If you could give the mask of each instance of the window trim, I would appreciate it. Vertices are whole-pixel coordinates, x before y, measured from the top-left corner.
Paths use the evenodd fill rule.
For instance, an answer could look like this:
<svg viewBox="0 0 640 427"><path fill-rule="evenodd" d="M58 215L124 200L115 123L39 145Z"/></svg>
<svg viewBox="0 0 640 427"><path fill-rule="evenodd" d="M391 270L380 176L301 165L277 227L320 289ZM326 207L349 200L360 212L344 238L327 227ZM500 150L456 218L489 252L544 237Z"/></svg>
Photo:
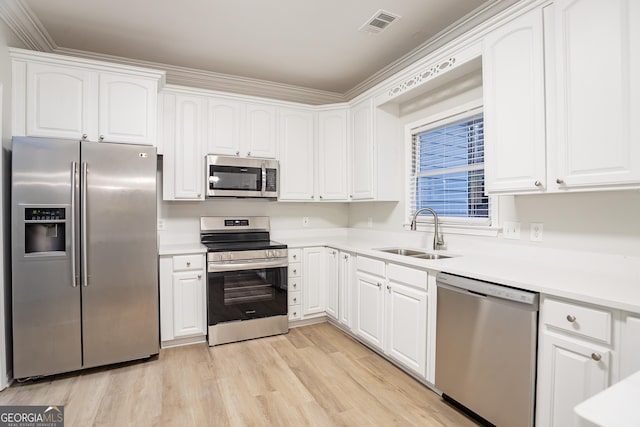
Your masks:
<svg viewBox="0 0 640 427"><path fill-rule="evenodd" d="M411 201L411 184L410 171L412 167L412 145L414 135L475 114L483 112L483 100L479 98L444 111L425 117L405 125L405 195L404 199L405 205L405 212L408 212ZM483 224L473 224L474 220L448 218L441 223L443 231L454 234L480 235L487 236L497 236L499 228L498 205L498 197L489 195L490 210L489 225L482 220ZM416 225L419 231L432 231L433 218L427 215L420 215ZM406 230L410 228L410 218L404 214L405 220L403 226ZM486 162L485 164L485 177L486 175Z"/></svg>

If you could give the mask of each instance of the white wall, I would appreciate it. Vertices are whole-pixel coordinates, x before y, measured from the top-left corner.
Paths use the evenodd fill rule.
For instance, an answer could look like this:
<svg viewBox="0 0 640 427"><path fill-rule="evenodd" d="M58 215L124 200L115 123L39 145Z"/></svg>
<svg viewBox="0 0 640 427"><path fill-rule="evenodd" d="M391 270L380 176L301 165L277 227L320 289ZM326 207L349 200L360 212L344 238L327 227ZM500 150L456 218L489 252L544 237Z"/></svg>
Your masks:
<svg viewBox="0 0 640 427"><path fill-rule="evenodd" d="M7 26L4 21L0 19L0 84L2 89L1 124L2 149L0 155L0 163L2 167L2 173L0 177L0 199L3 207L0 213L0 240L2 244L0 248L0 289L4 289L0 294L0 390L8 386L8 375L11 370L12 363L11 352L11 308L10 289L11 281L10 270L11 258L10 235L10 156L7 152L11 146L11 63L8 52L7 47L25 47Z"/></svg>

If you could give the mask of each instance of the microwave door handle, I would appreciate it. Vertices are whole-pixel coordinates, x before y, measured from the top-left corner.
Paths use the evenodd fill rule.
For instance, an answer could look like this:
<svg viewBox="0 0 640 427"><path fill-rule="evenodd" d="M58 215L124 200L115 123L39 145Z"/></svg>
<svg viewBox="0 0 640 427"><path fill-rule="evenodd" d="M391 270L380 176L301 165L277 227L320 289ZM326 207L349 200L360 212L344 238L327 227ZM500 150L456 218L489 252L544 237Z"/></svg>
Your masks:
<svg viewBox="0 0 640 427"><path fill-rule="evenodd" d="M262 165L262 172L261 170L262 176L262 183L261 192L264 197L266 190L266 182L267 178L266 165L264 161L263 161L261 167Z"/></svg>

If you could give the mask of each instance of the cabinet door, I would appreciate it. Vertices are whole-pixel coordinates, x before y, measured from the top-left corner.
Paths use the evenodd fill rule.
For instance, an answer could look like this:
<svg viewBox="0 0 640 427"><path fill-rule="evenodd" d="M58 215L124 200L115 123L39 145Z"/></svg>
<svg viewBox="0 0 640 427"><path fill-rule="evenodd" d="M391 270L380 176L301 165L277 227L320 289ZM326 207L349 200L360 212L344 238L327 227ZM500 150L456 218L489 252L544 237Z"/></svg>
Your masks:
<svg viewBox="0 0 640 427"><path fill-rule="evenodd" d="M196 335L204 335L206 330L206 321L203 303L205 299L204 284L202 272L198 271L186 271L173 273L173 320L174 338L179 338Z"/></svg>
<svg viewBox="0 0 640 427"><path fill-rule="evenodd" d="M422 377L425 377L426 361L427 327L427 293L423 291L390 281L386 286L387 293L385 307L386 314L385 316L387 328L386 349L387 354Z"/></svg>
<svg viewBox="0 0 640 427"><path fill-rule="evenodd" d="M280 112L280 181L279 200L302 200L309 201L315 199L314 192L314 113L306 111L286 110Z"/></svg>
<svg viewBox="0 0 640 427"><path fill-rule="evenodd" d="M199 97L180 95L176 95L175 121L174 172L174 195L176 199L203 199L203 184L205 179L204 166L204 156L202 152L204 133L203 125L204 99Z"/></svg>
<svg viewBox="0 0 640 427"><path fill-rule="evenodd" d="M216 98L210 98L208 102L207 123L208 134L207 141L207 149L205 154L212 154L240 156L241 130L242 106L239 102Z"/></svg>
<svg viewBox="0 0 640 427"><path fill-rule="evenodd" d="M640 73L640 7L635 0L559 0L554 3L554 22L557 112L558 175L553 179L558 181L558 188L589 186L635 184L640 183L640 130L636 123L640 113L640 82L637 77Z"/></svg>
<svg viewBox="0 0 640 427"><path fill-rule="evenodd" d="M99 80L99 141L151 145L157 144L155 140L157 127L157 105L158 89L156 80L108 73L100 73Z"/></svg>
<svg viewBox="0 0 640 427"><path fill-rule="evenodd" d="M26 136L78 139L82 139L83 135L87 135L87 139L97 141L98 137L97 111L98 99L98 76L97 72L68 67L35 63L28 63L26 69Z"/></svg>
<svg viewBox="0 0 640 427"><path fill-rule="evenodd" d="M323 313L325 312L325 248L323 247L303 248L303 285L302 298L303 304L302 311L304 316Z"/></svg>
<svg viewBox="0 0 640 427"><path fill-rule="evenodd" d="M372 119L373 107L372 100L368 100L355 105L351 110L352 126L352 145L351 168L352 173L351 182L351 190L350 195L354 200L363 199L371 199L375 197L374 180L374 160L373 117Z"/></svg>
<svg viewBox="0 0 640 427"><path fill-rule="evenodd" d="M545 330L542 337L543 341L540 353L537 398L537 410L536 425L554 427L563 427L578 426L578 418L574 411L576 405L606 388L610 385L610 350L584 341L562 336Z"/></svg>
<svg viewBox="0 0 640 427"><path fill-rule="evenodd" d="M620 379L623 379L632 374L640 370L640 315L623 314L622 321L622 331L620 341Z"/></svg>
<svg viewBox="0 0 640 427"><path fill-rule="evenodd" d="M544 190L546 181L544 60L542 13L540 9L536 9L499 28L485 37L483 44L483 84L485 127L485 153L487 188L488 193L518 193Z"/></svg>
<svg viewBox="0 0 640 427"><path fill-rule="evenodd" d="M324 200L348 200L348 183L349 185L348 172L349 150L347 134L348 124L348 110L321 111L318 116L318 189L319 197Z"/></svg>
<svg viewBox="0 0 640 427"><path fill-rule="evenodd" d="M326 275L325 279L326 293L326 310L327 315L337 320L339 319L339 277L340 279L339 270L340 263L339 260L339 252L336 250L331 248L327 248L325 262L326 260L325 269Z"/></svg>
<svg viewBox="0 0 640 427"><path fill-rule="evenodd" d="M355 271L354 260L350 253L340 252L339 257L340 266L339 267L339 319L340 323L350 329L353 328L353 305L355 294L354 290L355 280Z"/></svg>
<svg viewBox="0 0 640 427"><path fill-rule="evenodd" d="M380 277L371 275L361 271L357 271L357 302L356 325L356 334L367 342L383 351L384 299L384 279Z"/></svg>
<svg viewBox="0 0 640 427"><path fill-rule="evenodd" d="M243 139L246 152L241 151L240 156L244 155L253 157L272 158L276 158L276 134L277 130L276 123L276 108L272 106L259 104L247 104L245 111L245 122Z"/></svg>

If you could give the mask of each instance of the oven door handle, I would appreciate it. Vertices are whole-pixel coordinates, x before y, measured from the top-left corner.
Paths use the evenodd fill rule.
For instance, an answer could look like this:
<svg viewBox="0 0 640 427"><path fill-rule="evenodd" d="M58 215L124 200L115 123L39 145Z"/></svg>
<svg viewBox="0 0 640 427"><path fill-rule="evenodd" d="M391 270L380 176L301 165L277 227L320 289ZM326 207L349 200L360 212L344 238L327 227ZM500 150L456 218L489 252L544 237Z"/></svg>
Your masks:
<svg viewBox="0 0 640 427"><path fill-rule="evenodd" d="M208 262L208 272L221 272L234 271L260 269L273 268L288 267L288 258L283 259L266 259L246 262L246 261L237 262L229 261L219 262L221 263L213 262Z"/></svg>

